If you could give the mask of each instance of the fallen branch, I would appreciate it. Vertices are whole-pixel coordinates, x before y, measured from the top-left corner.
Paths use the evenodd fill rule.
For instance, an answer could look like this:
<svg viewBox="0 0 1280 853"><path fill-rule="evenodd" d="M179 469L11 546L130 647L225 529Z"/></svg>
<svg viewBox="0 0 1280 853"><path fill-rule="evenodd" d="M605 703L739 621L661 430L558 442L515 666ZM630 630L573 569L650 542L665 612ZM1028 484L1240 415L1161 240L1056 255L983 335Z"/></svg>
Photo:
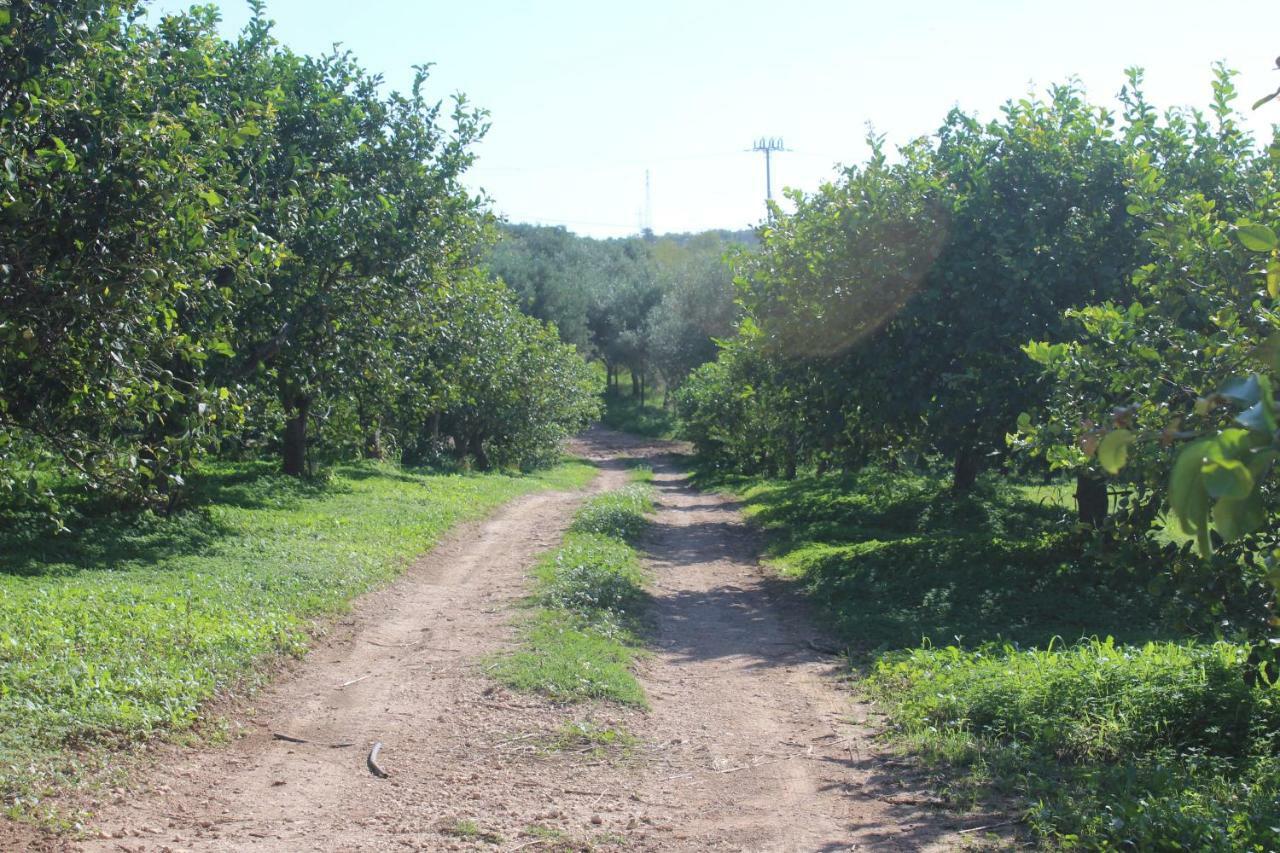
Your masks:
<svg viewBox="0 0 1280 853"><path fill-rule="evenodd" d="M366 642L371 645L390 648L404 648L419 645L421 641L415 641L404 643L393 644L389 643L383 643L371 640L367 640Z"/></svg>
<svg viewBox="0 0 1280 853"><path fill-rule="evenodd" d="M367 766L372 775L379 778L386 778L390 775L383 769L377 760L383 744L379 741L374 743L367 757Z"/></svg>
<svg viewBox="0 0 1280 853"><path fill-rule="evenodd" d="M1015 818L991 824L959 830L957 834L965 834L978 832L1002 827L1020 823L1021 819Z"/></svg>
<svg viewBox="0 0 1280 853"><path fill-rule="evenodd" d="M284 733L276 732L272 733L274 739L293 743L304 744L309 743L308 739L299 738Z"/></svg>
<svg viewBox="0 0 1280 853"><path fill-rule="evenodd" d="M333 689L342 689L372 677L372 673L344 682Z"/></svg>
<svg viewBox="0 0 1280 853"><path fill-rule="evenodd" d="M278 732L273 732L272 735L275 739L292 743L301 744L309 744L313 741ZM333 749L350 747L356 744L353 742L331 742L323 745Z"/></svg>

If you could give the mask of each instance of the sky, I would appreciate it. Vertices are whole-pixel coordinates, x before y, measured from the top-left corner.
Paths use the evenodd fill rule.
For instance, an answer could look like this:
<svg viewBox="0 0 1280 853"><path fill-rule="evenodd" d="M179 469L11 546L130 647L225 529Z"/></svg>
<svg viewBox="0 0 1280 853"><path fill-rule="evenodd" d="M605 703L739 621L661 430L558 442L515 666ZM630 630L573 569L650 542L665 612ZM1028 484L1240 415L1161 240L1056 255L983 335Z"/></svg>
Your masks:
<svg viewBox="0 0 1280 853"><path fill-rule="evenodd" d="M895 146L936 129L953 106L990 119L1004 102L1077 77L1095 102L1111 106L1129 65L1145 68L1147 98L1157 106L1208 105L1212 63L1220 60L1239 70L1240 109L1280 86L1280 3L1275 0L1157 0L1079 0L1073 3L1007 0L819 1L702 0L631 2L476 0L267 0L278 38L297 52L322 53L339 43L392 88L407 89L416 63L434 63L427 92L442 99L459 92L488 112L492 124L467 183L490 198L495 211L514 222L562 225L579 234L603 237L636 234L646 224L659 233L750 227L764 218L765 170L762 155L749 150L759 137L780 137L788 150L772 156L774 195L784 186L810 191L864 157L869 126ZM244 0L221 0L225 28L232 33L249 17ZM1246 122L1260 138L1270 138L1280 107L1249 114ZM189 3L154 0L155 12L179 10Z"/></svg>

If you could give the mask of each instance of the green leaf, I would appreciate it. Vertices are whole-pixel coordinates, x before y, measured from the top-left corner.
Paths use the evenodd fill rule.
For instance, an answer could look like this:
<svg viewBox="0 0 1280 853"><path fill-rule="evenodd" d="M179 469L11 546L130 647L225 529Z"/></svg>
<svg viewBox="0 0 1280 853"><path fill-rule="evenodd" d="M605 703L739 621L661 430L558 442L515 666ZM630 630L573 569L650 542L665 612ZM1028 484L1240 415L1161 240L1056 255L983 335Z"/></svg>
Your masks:
<svg viewBox="0 0 1280 853"><path fill-rule="evenodd" d="M11 11L8 9L0 9L0 26L8 26L11 21Z"/></svg>
<svg viewBox="0 0 1280 853"><path fill-rule="evenodd" d="M1267 515L1259 492L1253 491L1242 499L1222 499L1214 507L1212 515L1214 526L1225 541L1233 541L1261 527L1266 521Z"/></svg>
<svg viewBox="0 0 1280 853"><path fill-rule="evenodd" d="M1268 252L1276 248L1278 243L1275 232L1268 226L1242 221L1237 224L1237 236L1242 245L1247 249L1258 252Z"/></svg>
<svg viewBox="0 0 1280 853"><path fill-rule="evenodd" d="M222 197L217 193L209 188L198 193L199 197L207 203L211 207L219 207L223 202Z"/></svg>
<svg viewBox="0 0 1280 853"><path fill-rule="evenodd" d="M1201 439L1187 445L1179 454L1174 464L1170 480L1169 499L1174 521L1170 526L1184 535L1195 537L1199 553L1206 558L1211 555L1211 544L1208 536L1210 499L1203 482L1202 468L1206 452L1214 439Z"/></svg>
<svg viewBox="0 0 1280 853"><path fill-rule="evenodd" d="M1262 393L1257 375L1252 375L1242 379L1235 379L1223 386L1219 393L1223 396L1241 405L1249 406L1255 404L1261 399Z"/></svg>
<svg viewBox="0 0 1280 853"><path fill-rule="evenodd" d="M1236 416L1235 421L1247 429L1252 431L1270 433L1276 430L1276 422L1274 416L1264 402L1260 401Z"/></svg>
<svg viewBox="0 0 1280 853"><path fill-rule="evenodd" d="M1097 453L1098 459L1103 468L1110 474L1117 474L1127 462L1128 454L1128 448L1136 441L1137 437L1134 433L1126 429L1119 429L1110 432L1102 438L1098 446Z"/></svg>
<svg viewBox="0 0 1280 853"><path fill-rule="evenodd" d="M1240 461L1233 459L1211 459L1202 465L1201 471L1205 488L1211 498L1218 499L1226 498L1239 499L1247 497L1253 490L1254 480L1247 467Z"/></svg>

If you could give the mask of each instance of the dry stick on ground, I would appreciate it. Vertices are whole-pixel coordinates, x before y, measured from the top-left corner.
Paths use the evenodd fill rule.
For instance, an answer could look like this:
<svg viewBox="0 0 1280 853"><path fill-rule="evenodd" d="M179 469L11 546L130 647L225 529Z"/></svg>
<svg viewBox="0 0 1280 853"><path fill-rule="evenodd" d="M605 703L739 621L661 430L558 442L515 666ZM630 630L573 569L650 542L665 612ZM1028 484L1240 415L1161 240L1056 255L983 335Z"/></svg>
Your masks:
<svg viewBox="0 0 1280 853"><path fill-rule="evenodd" d="M390 775L383 769L377 760L383 744L379 741L374 743L367 757L367 766L369 770L375 777L382 778L386 778Z"/></svg>
<svg viewBox="0 0 1280 853"><path fill-rule="evenodd" d="M312 742L307 739L295 737L284 733L274 732L271 734L275 739L292 743L301 744L309 744ZM345 748L356 745L354 742L331 742L333 743L324 744L330 748Z"/></svg>
<svg viewBox="0 0 1280 853"><path fill-rule="evenodd" d="M309 743L308 739L299 738L287 734L276 732L272 733L274 739L285 741L293 743L304 744Z"/></svg>
<svg viewBox="0 0 1280 853"><path fill-rule="evenodd" d="M415 641L404 643L398 643L394 644L390 643L385 643L369 640L365 641L371 645L389 648L404 648L419 645L421 641Z"/></svg>
<svg viewBox="0 0 1280 853"><path fill-rule="evenodd" d="M335 687L334 689L342 689L372 677L373 673L370 673L365 675L345 682Z"/></svg>
<svg viewBox="0 0 1280 853"><path fill-rule="evenodd" d="M1011 819L1004 821L986 825L959 830L957 834L965 834L978 832L1002 827L1020 823L1022 819Z"/></svg>

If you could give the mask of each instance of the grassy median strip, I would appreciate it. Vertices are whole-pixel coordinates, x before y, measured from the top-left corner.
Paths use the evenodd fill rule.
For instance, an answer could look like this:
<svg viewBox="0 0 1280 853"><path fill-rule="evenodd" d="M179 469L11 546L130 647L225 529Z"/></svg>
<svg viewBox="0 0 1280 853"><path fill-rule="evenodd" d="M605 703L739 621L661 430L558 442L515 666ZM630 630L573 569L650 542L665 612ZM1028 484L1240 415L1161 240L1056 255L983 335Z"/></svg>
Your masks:
<svg viewBox="0 0 1280 853"><path fill-rule="evenodd" d="M0 531L0 796L11 813L26 813L50 783L74 773L76 755L190 726L202 704L220 690L255 675L256 665L273 654L303 650L311 618L340 610L355 596L392 579L455 523L481 516L516 496L539 489L578 487L594 476L592 467L576 461L533 476L416 474L388 465L365 464L339 467L327 484L310 484L274 474L270 465L223 466L202 478L197 508L169 518L130 515L85 521L71 534L44 536L36 523L12 523Z"/></svg>
<svg viewBox="0 0 1280 853"><path fill-rule="evenodd" d="M535 570L535 589L530 600L533 612L523 627L520 648L498 660L493 674L511 688L541 693L559 701L605 699L639 707L647 707L647 699L631 668L640 651L648 597L643 588L644 576L631 542L644 530L652 506L649 487L638 483L593 498L580 509L561 547L544 556ZM637 478L642 480L647 472L638 468Z"/></svg>

